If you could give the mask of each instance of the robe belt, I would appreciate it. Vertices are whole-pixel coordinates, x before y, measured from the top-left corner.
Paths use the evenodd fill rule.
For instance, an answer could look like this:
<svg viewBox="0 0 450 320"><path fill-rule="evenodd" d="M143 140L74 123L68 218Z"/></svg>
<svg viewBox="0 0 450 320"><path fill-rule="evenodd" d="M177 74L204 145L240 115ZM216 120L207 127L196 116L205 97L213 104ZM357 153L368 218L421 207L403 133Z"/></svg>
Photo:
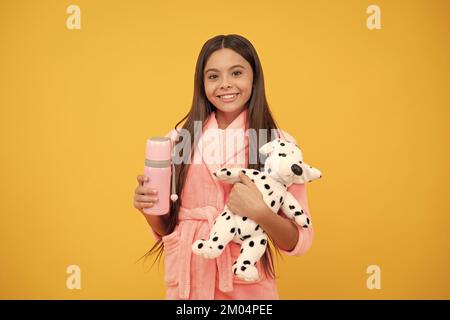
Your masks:
<svg viewBox="0 0 450 320"><path fill-rule="evenodd" d="M190 274L191 256L194 254L191 249L192 245L197 239L193 239L195 235L200 228L201 224L207 221L209 225L209 229L210 231L216 218L219 213L218 209L212 206L207 206L190 209L180 207L178 219L181 221L191 220L193 222L183 223L183 230L180 230L180 261L184 262L179 268L179 295L181 299L188 299L190 291ZM229 246L226 247L220 256L215 258L218 272L219 284L219 290L223 292L229 292L233 290L232 258ZM215 287L215 279L212 279L211 284ZM210 275L205 274L204 276L215 276L215 271L214 274ZM210 288L212 293L212 296L214 293L214 288Z"/></svg>

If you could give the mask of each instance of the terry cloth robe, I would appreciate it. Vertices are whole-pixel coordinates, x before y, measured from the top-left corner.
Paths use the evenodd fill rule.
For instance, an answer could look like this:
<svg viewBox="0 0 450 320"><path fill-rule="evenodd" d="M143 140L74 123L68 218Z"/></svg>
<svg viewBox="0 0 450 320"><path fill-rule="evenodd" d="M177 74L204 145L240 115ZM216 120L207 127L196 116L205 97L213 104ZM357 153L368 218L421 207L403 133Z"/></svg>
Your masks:
<svg viewBox="0 0 450 320"><path fill-rule="evenodd" d="M204 300L217 299L278 299L278 293L275 280L265 275L261 261L256 262L261 279L253 282L248 282L238 279L232 272L232 264L239 255L240 245L233 242L229 243L221 256L214 259L206 259L193 253L191 249L192 243L199 239L206 239L217 215L221 214L233 185L215 179L212 173L225 166L230 167L247 167L248 161L248 136L244 137L245 143L233 143L239 146L227 153L227 142L225 138L231 130L246 129L247 109L244 109L225 130L219 129L214 111L207 119L197 146L194 150L194 159L191 161L182 193L178 224L173 232L162 237L152 230L153 237L158 240L162 238L164 245L164 279L166 286L166 299L200 299ZM301 255L308 251L312 243L314 234L313 227L305 228L297 226L299 235L298 242L292 251L279 250L287 255ZM307 215L310 216L305 185L294 184L287 188L301 205ZM295 139L283 130L278 130L277 134L282 138L295 143ZM177 133L174 129L166 135L175 141ZM200 157L195 158L197 151L202 150ZM216 134L208 136L207 130ZM214 163L211 158L220 160ZM226 159L232 152L234 154ZM217 158L211 157L216 154ZM268 136L270 140L270 131Z"/></svg>

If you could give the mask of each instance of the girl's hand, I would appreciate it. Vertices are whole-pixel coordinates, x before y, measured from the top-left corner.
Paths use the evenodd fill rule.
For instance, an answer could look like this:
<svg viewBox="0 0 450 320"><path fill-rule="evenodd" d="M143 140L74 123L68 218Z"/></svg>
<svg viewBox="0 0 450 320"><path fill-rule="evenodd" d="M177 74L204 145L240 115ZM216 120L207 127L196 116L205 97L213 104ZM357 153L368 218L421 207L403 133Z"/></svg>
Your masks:
<svg viewBox="0 0 450 320"><path fill-rule="evenodd" d="M264 201L261 193L254 183L253 183L249 177L240 172L239 177L242 181L235 183L232 189L228 200L227 205L233 213L237 214L243 217L247 217L253 220L258 223L270 209L267 206Z"/></svg>
<svg viewBox="0 0 450 320"><path fill-rule="evenodd" d="M157 190L146 187L143 186L144 182L148 181L148 177L144 175L137 175L138 186L135 190L134 199L134 207L144 214L143 209L145 208L149 208L153 207L154 203L158 201L158 197L156 196Z"/></svg>

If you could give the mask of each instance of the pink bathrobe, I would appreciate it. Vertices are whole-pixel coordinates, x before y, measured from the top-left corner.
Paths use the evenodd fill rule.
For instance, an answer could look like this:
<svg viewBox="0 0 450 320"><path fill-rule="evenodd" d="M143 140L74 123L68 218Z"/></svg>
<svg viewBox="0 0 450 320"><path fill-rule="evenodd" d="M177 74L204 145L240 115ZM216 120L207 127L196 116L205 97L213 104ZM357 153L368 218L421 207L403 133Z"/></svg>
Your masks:
<svg viewBox="0 0 450 320"><path fill-rule="evenodd" d="M261 262L256 263L261 278L254 282L246 282L235 277L232 272L232 265L239 254L240 246L234 242L230 242L221 256L215 259L206 259L192 253L191 246L195 240L208 238L209 232L216 216L221 213L227 201L232 185L214 179L213 173L224 166L233 167L247 167L248 159L248 137L245 137L245 143L238 148L233 156L225 159L227 155L226 151L225 130L246 129L247 110L245 110L224 130L219 130L214 111L208 118L198 145L198 150L204 150L199 161L190 165L181 197L181 205L178 224L172 233L161 238L164 244L164 260L165 275L164 279L167 287L166 299L278 299L278 294L275 281L264 274ZM279 250L288 255L302 255L310 248L313 238L313 227L305 229L297 226L299 234L298 242L292 251ZM310 216L307 199L305 186L292 184L288 189L297 199L308 216ZM208 129L216 129L220 137L220 143L216 140L207 139L205 133ZM220 163L211 163L211 155L215 152L219 152ZM281 137L289 141L295 142L294 138L280 129ZM177 131L173 130L166 135L175 140ZM161 239L160 235L153 231L154 239ZM209 158L205 158L206 152L210 153Z"/></svg>

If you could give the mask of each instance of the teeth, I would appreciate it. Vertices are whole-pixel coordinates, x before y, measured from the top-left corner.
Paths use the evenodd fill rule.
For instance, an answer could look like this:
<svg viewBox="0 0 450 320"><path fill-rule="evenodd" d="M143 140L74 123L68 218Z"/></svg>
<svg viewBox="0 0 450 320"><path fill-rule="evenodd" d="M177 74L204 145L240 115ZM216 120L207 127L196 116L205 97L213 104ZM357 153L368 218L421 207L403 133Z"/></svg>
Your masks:
<svg viewBox="0 0 450 320"><path fill-rule="evenodd" d="M226 95L218 96L222 99L231 99L235 97L236 96L238 95L236 94L229 94L231 95Z"/></svg>

